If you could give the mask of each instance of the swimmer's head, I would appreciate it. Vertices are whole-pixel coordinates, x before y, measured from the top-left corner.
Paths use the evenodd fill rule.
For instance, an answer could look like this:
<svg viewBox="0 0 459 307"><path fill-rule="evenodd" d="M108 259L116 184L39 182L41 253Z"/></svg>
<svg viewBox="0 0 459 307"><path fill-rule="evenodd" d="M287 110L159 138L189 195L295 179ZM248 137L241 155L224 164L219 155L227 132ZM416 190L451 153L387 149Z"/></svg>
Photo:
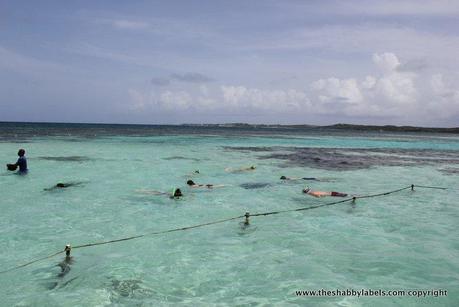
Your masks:
<svg viewBox="0 0 459 307"><path fill-rule="evenodd" d="M303 188L303 193L308 193L310 190L309 186L308 188L307 186L304 190Z"/></svg>
<svg viewBox="0 0 459 307"><path fill-rule="evenodd" d="M179 197L183 196L183 195L180 189L178 188L174 190L173 197Z"/></svg>
<svg viewBox="0 0 459 307"><path fill-rule="evenodd" d="M196 184L194 182L193 180L188 180L187 183L187 185L191 186Z"/></svg>
<svg viewBox="0 0 459 307"><path fill-rule="evenodd" d="M65 184L63 183L58 183L57 182L56 187L62 188L65 187Z"/></svg>
<svg viewBox="0 0 459 307"><path fill-rule="evenodd" d="M23 149L19 149L18 153L18 157L19 156L21 157L25 155L25 150Z"/></svg>
<svg viewBox="0 0 459 307"><path fill-rule="evenodd" d="M286 176L281 176L280 179L282 180L286 180L287 179Z"/></svg>
<svg viewBox="0 0 459 307"><path fill-rule="evenodd" d="M250 166L251 171L252 170L255 170L256 168L256 167L252 165L253 166Z"/></svg>

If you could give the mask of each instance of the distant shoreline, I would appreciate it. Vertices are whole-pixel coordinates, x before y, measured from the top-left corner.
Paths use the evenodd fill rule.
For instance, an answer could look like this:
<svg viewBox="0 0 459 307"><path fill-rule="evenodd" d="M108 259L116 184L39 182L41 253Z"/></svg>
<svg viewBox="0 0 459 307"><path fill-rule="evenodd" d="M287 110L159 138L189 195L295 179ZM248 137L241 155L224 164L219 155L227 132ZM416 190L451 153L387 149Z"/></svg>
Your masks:
<svg viewBox="0 0 459 307"><path fill-rule="evenodd" d="M343 130L387 132L421 132L448 133L459 134L459 127L444 128L436 127L399 126L393 125L367 125L345 124L340 123L331 125L285 124L287 125L275 124L259 124L237 123L209 124L129 124L107 123L73 123L51 122L16 122L0 121L0 126L12 126L16 125L33 126L67 126L84 126L103 127L112 126L125 127L129 126L140 127L188 127L231 128L262 129L304 129L321 131L322 130L332 130L336 131Z"/></svg>
<svg viewBox="0 0 459 307"><path fill-rule="evenodd" d="M397 132L428 132L451 133L459 133L459 127L444 128L430 127L405 126L387 125L363 125L345 124L323 125L324 126L316 125L284 125L262 124L254 124L236 123L234 124L201 124L203 125L195 124L182 124L186 126L231 127L250 128L250 127L257 128L296 128L301 129L332 130L345 130L368 131L375 131L388 132L392 131Z"/></svg>

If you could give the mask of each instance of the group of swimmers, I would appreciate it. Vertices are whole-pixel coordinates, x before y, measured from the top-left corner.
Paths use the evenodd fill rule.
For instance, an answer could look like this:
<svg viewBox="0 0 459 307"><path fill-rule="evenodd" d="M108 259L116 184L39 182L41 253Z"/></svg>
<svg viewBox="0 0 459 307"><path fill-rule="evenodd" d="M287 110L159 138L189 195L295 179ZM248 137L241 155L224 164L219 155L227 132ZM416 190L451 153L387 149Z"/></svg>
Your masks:
<svg viewBox="0 0 459 307"><path fill-rule="evenodd" d="M303 189L303 193L319 198L328 196L337 197L347 197L349 194L333 191L315 191L308 187ZM137 190L137 191L145 194L162 195L166 195L172 198L179 198L183 196L183 194L180 188L174 188L171 193L149 190ZM201 184L196 184L193 180L189 179L186 183L190 188L205 188L210 189L224 187L227 185ZM291 177L281 176L279 180L288 181L306 180L309 181L330 181L330 179L323 179L312 177ZM257 169L254 165L249 167L240 168L236 169L226 168L225 171L236 173L247 171L252 171ZM200 170L195 170L192 174L200 174Z"/></svg>
<svg viewBox="0 0 459 307"><path fill-rule="evenodd" d="M20 148L17 154L19 157L15 164L7 164L7 169L10 171L16 171L19 167L18 174L26 174L28 171L27 164L27 160L25 156L25 150ZM308 188L303 189L303 193L316 197L323 197L327 196L338 197L347 197L349 194L333 191L315 191ZM167 195L171 198L179 198L183 196L183 194L180 188L174 188L171 194L165 192L145 190L140 190L140 192L156 195ZM191 188L204 188L211 189L225 186L226 185L203 184L197 184L191 179L187 181L187 185ZM286 181L306 180L309 181L328 181L313 177L291 177L281 176L280 179ZM53 187L45 189L47 191L69 187L81 184L81 182L74 183L58 183ZM237 169L227 168L224 171L235 173L250 171L255 171L256 167L252 165L252 166ZM195 170L193 174L200 174L199 170Z"/></svg>

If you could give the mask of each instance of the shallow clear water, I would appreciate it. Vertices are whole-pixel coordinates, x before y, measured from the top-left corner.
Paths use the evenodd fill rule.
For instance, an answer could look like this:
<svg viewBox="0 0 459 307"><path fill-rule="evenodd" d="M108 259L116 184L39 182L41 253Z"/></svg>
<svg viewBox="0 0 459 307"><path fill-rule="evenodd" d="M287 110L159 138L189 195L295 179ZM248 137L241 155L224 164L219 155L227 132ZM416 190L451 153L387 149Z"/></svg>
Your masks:
<svg viewBox="0 0 459 307"><path fill-rule="evenodd" d="M337 200L333 198L317 199L300 193L306 185L318 190L331 190L361 195L388 191L413 184L449 187L448 190L418 189L376 198L358 200L354 207L347 203L313 210L251 218L252 226L247 230L240 230L239 220L205 227L105 245L73 250L74 262L66 275L60 278L62 255L11 272L0 274L1 306L211 305L402 306L455 306L459 300L459 210L458 201L459 137L452 135L407 134L303 133L273 135L182 133L176 131L170 135L105 135L99 136L73 135L70 128L68 135L38 135L19 142L4 138L0 144L0 161L13 163L18 147L26 148L30 173L23 177L4 171L0 172L0 184L2 191L0 223L0 271L53 253L64 248L65 244L79 245L198 224L239 215L304 207ZM328 297L316 298L295 296L295 290L384 289L388 290L429 289L448 289L448 297ZM295 151L307 147L345 150L346 168L329 168L331 164L297 161ZM137 190L171 191L173 187L181 187L185 195L181 200L171 200L167 196L143 194ZM222 188L210 190L189 189L185 183L188 178L200 183L225 184ZM281 175L330 179L322 182L280 182ZM82 182L77 186L51 191L43 191L59 182ZM254 172L228 173L225 168L237 168L251 165L258 166ZM397 159L388 166L383 161L395 156L409 157L398 164ZM269 157L272 153L293 155L277 158ZM260 183L261 188L247 189L251 183ZM385 149L374 153L363 149ZM364 160L371 155L379 157L373 160ZM198 168L201 174L191 174Z"/></svg>

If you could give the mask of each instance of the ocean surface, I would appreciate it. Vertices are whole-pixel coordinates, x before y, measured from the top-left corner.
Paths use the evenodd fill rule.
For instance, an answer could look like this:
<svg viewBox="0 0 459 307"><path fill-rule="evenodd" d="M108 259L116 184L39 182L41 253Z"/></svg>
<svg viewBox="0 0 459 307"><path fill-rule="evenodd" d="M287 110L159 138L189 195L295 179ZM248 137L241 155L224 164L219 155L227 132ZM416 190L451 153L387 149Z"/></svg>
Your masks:
<svg viewBox="0 0 459 307"><path fill-rule="evenodd" d="M0 123L0 159L3 164L16 162L18 148L25 148L29 169L28 175L18 175L3 168L0 172L0 272L63 250L66 244L75 246L124 238L201 224L243 215L309 207L340 200L333 197L317 198L301 193L307 185L313 190L341 192L359 196L395 190L412 184L447 188L447 190L421 188L409 189L392 194L308 210L252 217L248 227L243 227L241 218L222 223L102 245L73 249L69 261L63 254L0 274L0 306L431 306L459 306L459 134L447 134L288 128L157 126ZM447 296L410 297L406 296L345 296L311 297L295 295L297 290L447 290ZM225 185L214 189L186 187L188 178L200 184ZM178 200L153 191L170 192L179 187L185 195ZM279 180L282 175L290 177L313 177L321 180ZM52 188L58 183L75 183L67 188ZM256 170L236 172L253 165Z"/></svg>

